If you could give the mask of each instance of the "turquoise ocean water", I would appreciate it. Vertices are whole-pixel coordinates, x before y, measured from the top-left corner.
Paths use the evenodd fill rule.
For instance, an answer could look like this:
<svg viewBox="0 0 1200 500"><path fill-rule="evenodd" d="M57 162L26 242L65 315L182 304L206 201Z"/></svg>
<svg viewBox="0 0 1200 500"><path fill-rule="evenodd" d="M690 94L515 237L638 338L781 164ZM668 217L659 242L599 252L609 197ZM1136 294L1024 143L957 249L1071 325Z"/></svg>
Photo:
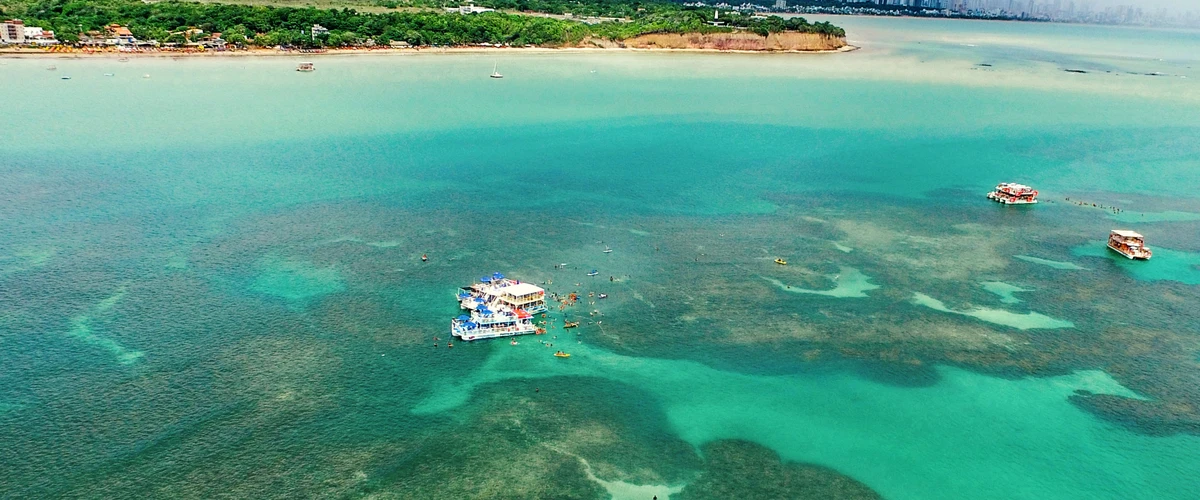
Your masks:
<svg viewBox="0 0 1200 500"><path fill-rule="evenodd" d="M577 52L318 57L314 74L295 73L296 58L94 59L0 59L8 129L0 143L0 498L56 497L701 498L1190 498L1200 481L1200 134L1200 33L1034 24L834 18L863 49L847 54L781 56ZM445 345L455 288L493 271L571 291L610 295L552 315L585 321L579 330L506 341ZM1129 262L1105 251L1102 240L1117 227L1142 231L1157 254L1150 262ZM999 181L1028 182L1041 190L1043 203L1030 207L997 207L982 196ZM495 62L506 78L486 78Z"/></svg>

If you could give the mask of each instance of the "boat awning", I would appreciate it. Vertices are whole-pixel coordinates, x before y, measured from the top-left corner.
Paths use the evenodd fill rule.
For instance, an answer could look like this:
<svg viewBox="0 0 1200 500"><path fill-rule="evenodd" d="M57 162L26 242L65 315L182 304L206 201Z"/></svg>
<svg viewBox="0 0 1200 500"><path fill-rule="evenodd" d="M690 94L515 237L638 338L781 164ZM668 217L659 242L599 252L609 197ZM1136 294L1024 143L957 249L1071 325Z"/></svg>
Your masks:
<svg viewBox="0 0 1200 500"><path fill-rule="evenodd" d="M1143 235L1133 231L1127 230L1112 230L1112 234L1127 238L1143 238Z"/></svg>
<svg viewBox="0 0 1200 500"><path fill-rule="evenodd" d="M535 285L527 283L521 283L517 284L509 285L499 289L500 293L513 296L523 296L544 293L544 289Z"/></svg>
<svg viewBox="0 0 1200 500"><path fill-rule="evenodd" d="M458 322L459 321L468 321L470 318L466 315L461 315L457 317Z"/></svg>
<svg viewBox="0 0 1200 500"><path fill-rule="evenodd" d="M491 277L495 281L503 280L505 276L499 272L495 272Z"/></svg>

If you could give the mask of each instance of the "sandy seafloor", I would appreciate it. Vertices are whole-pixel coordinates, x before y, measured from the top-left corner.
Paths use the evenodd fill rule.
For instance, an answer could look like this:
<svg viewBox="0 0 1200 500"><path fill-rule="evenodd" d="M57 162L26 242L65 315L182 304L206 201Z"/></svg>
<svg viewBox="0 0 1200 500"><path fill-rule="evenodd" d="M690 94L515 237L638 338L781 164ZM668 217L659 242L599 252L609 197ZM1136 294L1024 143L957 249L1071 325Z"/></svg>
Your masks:
<svg viewBox="0 0 1200 500"><path fill-rule="evenodd" d="M1081 26L836 17L860 51L820 55L561 53L322 57L314 74L297 74L290 58L0 59L6 126L0 150L0 498L366 497L377 498L1191 498L1200 487L1200 65L1200 33ZM497 270L551 289L608 294L551 316L583 320L582 328L518 340L445 344L455 288ZM1150 262L1129 262L1104 250L1103 240L1116 227L1142 231L1156 253ZM1038 206L1002 207L982 198L999 181L1026 182L1042 191ZM494 63L506 78L488 79Z"/></svg>

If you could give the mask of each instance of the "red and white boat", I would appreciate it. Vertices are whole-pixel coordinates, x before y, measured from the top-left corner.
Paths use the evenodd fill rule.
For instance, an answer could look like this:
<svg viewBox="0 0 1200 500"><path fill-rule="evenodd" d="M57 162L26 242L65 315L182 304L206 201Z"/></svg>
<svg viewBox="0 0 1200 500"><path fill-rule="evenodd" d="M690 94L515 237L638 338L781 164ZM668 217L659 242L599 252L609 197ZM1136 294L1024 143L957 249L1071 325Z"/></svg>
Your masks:
<svg viewBox="0 0 1200 500"><path fill-rule="evenodd" d="M1107 245L1110 249L1117 252L1130 259L1149 260L1152 255L1152 251L1145 247L1143 235L1129 230L1112 230Z"/></svg>
<svg viewBox="0 0 1200 500"><path fill-rule="evenodd" d="M1038 191L1029 186L1015 183L1001 183L992 192L987 193L987 198L1000 203L1007 204L1033 204L1037 203L1037 199Z"/></svg>

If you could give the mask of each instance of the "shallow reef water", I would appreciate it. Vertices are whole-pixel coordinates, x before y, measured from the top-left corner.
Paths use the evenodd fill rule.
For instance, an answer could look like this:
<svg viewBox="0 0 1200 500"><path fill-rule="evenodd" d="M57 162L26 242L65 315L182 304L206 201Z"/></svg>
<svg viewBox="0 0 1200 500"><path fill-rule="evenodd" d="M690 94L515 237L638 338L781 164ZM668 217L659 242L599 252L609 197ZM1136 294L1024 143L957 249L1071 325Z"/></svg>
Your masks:
<svg viewBox="0 0 1200 500"><path fill-rule="evenodd" d="M109 498L736 498L1189 498L1200 486L1200 231L1194 186L1200 183L1200 78L1142 78L1127 71L1188 74L1200 42L1174 32L931 20L844 19L862 51L816 57L617 53L320 57L316 73L297 74L292 58L64 59L55 63L74 78L61 81L37 59L10 59L10 116L46 127L0 139L0 471L0 498ZM550 312L546 335L447 345L456 288L494 271L588 299ZM1145 233L1156 255L1148 262L1126 261L1103 247L1115 223ZM1042 203L1017 208L990 203L982 194L1004 180L1039 187ZM141 114L119 134L82 137L71 124L107 121L136 99ZM221 110L215 126L162 128L181 116L206 118ZM501 82L486 77L497 57L506 69ZM1129 70L1065 73L1064 66Z"/></svg>

